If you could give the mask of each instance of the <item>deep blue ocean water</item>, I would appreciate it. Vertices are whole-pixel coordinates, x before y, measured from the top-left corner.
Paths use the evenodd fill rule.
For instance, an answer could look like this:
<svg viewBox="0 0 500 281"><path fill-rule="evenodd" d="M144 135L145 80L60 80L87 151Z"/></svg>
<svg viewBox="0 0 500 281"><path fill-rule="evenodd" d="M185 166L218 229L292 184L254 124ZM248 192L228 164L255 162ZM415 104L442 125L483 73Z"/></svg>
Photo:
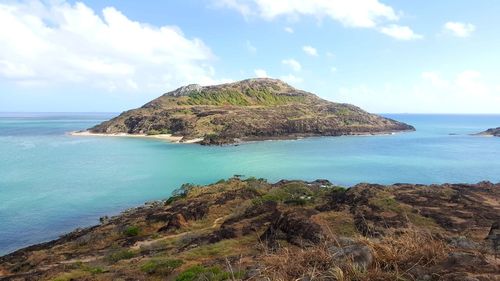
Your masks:
<svg viewBox="0 0 500 281"><path fill-rule="evenodd" d="M25 246L53 239L76 228L96 224L100 216L117 214L121 210L155 199L163 199L183 183L207 184L237 174L266 178L273 182L282 179L328 179L337 184L348 186L361 182L388 184L400 182L425 183L500 181L500 138L473 136L469 134L500 126L500 115L386 115L392 118L415 125L417 132L382 136L324 137L299 140L257 142L225 147L205 147L197 145L173 144L158 140L111 137L70 137L67 132L87 128L109 118L115 114L13 113L0 113L0 255Z"/></svg>

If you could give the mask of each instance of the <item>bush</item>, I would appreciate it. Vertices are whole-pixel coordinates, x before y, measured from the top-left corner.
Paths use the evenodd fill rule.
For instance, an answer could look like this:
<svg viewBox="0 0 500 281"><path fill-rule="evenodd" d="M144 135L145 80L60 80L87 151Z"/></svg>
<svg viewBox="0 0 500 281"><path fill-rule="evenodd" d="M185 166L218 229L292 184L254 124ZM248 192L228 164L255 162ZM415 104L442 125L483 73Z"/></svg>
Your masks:
<svg viewBox="0 0 500 281"><path fill-rule="evenodd" d="M234 273L234 275L229 272L224 271L216 266L210 267L206 267L198 265L197 266L193 266L184 271L180 274L178 276L175 280L178 281L194 281L198 280L215 281L221 281L226 280L239 279L243 277L244 273L240 271Z"/></svg>
<svg viewBox="0 0 500 281"><path fill-rule="evenodd" d="M103 268L99 267L86 267L84 270L89 272L94 275L96 274L100 274L105 272L105 270Z"/></svg>
<svg viewBox="0 0 500 281"><path fill-rule="evenodd" d="M118 262L118 261L132 258L135 256L135 252L128 250L122 250L113 253L107 256L107 260L113 263Z"/></svg>
<svg viewBox="0 0 500 281"><path fill-rule="evenodd" d="M145 134L150 135L157 135L161 133L157 130L152 129L154 130L150 130Z"/></svg>
<svg viewBox="0 0 500 281"><path fill-rule="evenodd" d="M183 264L182 260L160 259L154 259L149 261L148 261L141 266L141 271L142 271L149 274L156 274L167 275L171 274L174 270Z"/></svg>
<svg viewBox="0 0 500 281"><path fill-rule="evenodd" d="M171 131L169 130L170 129L165 128L158 130L154 129L148 130L147 135L152 135L167 134L171 134Z"/></svg>
<svg viewBox="0 0 500 281"><path fill-rule="evenodd" d="M176 189L172 192L172 196L168 198L165 202L166 205L168 205L180 199L187 197L188 193L195 188L197 186L189 183L184 183L186 184L182 184L180 188Z"/></svg>
<svg viewBox="0 0 500 281"><path fill-rule="evenodd" d="M140 231L140 228L136 226L130 226L125 229L124 234L125 235L129 237L131 237L139 235Z"/></svg>
<svg viewBox="0 0 500 281"><path fill-rule="evenodd" d="M273 189L268 192L260 197L253 200L253 204L261 204L269 201L288 204L301 205L305 205L310 202L314 202L314 193L304 185L299 183L289 183L279 188Z"/></svg>

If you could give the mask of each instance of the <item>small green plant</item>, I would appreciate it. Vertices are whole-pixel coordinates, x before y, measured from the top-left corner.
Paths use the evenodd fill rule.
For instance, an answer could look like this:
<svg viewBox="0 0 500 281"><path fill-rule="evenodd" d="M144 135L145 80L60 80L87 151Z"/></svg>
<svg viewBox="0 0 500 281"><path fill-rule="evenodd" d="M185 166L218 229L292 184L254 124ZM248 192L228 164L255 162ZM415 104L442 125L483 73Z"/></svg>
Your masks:
<svg viewBox="0 0 500 281"><path fill-rule="evenodd" d="M53 281L63 281L80 280L84 278L89 277L90 273L86 272L82 270L72 270L72 271L59 274L59 275L52 279L50 280Z"/></svg>
<svg viewBox="0 0 500 281"><path fill-rule="evenodd" d="M106 271L103 268L99 267L87 267L83 270L85 270L89 272L93 275L104 273Z"/></svg>
<svg viewBox="0 0 500 281"><path fill-rule="evenodd" d="M296 205L305 205L310 202L314 202L314 193L307 187L300 183L296 183L292 182L285 185L280 188L273 189L260 197L253 200L253 204L261 204L269 201L282 203Z"/></svg>
<svg viewBox="0 0 500 281"><path fill-rule="evenodd" d="M140 228L137 226L128 226L124 231L124 235L130 237L136 236L139 235L140 231Z"/></svg>
<svg viewBox="0 0 500 281"><path fill-rule="evenodd" d="M174 281L194 281L198 280L215 281L231 280L236 279L241 279L245 272L239 271L232 273L223 270L216 266L210 267L206 267L198 265L197 266L193 266L187 269L181 273L179 275Z"/></svg>
<svg viewBox="0 0 500 281"><path fill-rule="evenodd" d="M243 181L248 182L257 181L259 180L255 177L252 176L247 178Z"/></svg>
<svg viewBox="0 0 500 281"><path fill-rule="evenodd" d="M133 258L136 254L135 252L128 250L119 250L121 251L114 252L107 256L107 260L113 263L117 262L121 260L129 259Z"/></svg>
<svg viewBox="0 0 500 281"><path fill-rule="evenodd" d="M156 274L167 275L171 274L174 270L183 264L183 261L174 259L175 260L169 259L155 259L145 262L141 267L141 271L142 271L149 274Z"/></svg>

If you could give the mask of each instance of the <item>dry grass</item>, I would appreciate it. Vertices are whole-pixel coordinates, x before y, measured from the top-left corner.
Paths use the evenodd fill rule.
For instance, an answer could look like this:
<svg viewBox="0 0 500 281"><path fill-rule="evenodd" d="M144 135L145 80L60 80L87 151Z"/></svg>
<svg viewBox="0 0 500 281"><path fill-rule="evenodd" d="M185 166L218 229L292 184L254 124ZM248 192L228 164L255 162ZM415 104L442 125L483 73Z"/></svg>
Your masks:
<svg viewBox="0 0 500 281"><path fill-rule="evenodd" d="M416 276L411 273L414 268L427 268L437 264L446 258L447 248L445 243L437 239L428 233L414 229L398 234L392 234L380 239L370 239L362 237L357 237L355 243L369 247L373 256L373 262L366 270L356 265L352 259L342 259L334 258L329 250L331 246L339 246L333 240L316 246L303 249L295 247L282 248L276 252L267 252L262 259L263 267L258 277L267 280L287 281L294 280L335 280L339 281L370 280L415 280Z"/></svg>

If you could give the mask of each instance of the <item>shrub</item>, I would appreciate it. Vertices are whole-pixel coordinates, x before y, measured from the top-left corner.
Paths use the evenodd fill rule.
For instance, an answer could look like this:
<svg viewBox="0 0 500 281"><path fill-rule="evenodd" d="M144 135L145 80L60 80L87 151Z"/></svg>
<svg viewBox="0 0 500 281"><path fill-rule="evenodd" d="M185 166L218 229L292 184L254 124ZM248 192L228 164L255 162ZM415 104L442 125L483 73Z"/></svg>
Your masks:
<svg viewBox="0 0 500 281"><path fill-rule="evenodd" d="M159 130L154 129L148 130L147 135L153 135L166 134L170 134L171 132L168 128L164 128Z"/></svg>
<svg viewBox="0 0 500 281"><path fill-rule="evenodd" d="M103 268L99 267L87 267L83 269L86 271L87 271L93 275L98 274L104 273L106 271Z"/></svg>
<svg viewBox="0 0 500 281"><path fill-rule="evenodd" d="M140 228L136 226L130 226L126 228L124 232L123 232L125 236L131 237L139 235L140 231Z"/></svg>
<svg viewBox="0 0 500 281"><path fill-rule="evenodd" d="M281 202L286 204L303 205L313 201L314 193L309 189L303 185L299 183L290 183L285 185L280 188L273 189L259 198L254 199L253 202L255 204L260 204L271 201L276 202Z"/></svg>
<svg viewBox="0 0 500 281"><path fill-rule="evenodd" d="M154 259L144 263L141 267L141 271L142 271L149 274L155 274L168 275L174 271L172 270L174 270L183 264L182 260L160 259Z"/></svg>
<svg viewBox="0 0 500 281"><path fill-rule="evenodd" d="M180 188L175 189L172 193L172 196L168 198L165 202L166 205L168 205L180 199L187 197L188 193L195 188L197 186L189 183L184 183L186 184L182 184Z"/></svg>
<svg viewBox="0 0 500 281"><path fill-rule="evenodd" d="M198 265L197 266L193 266L187 269L180 274L178 276L175 280L178 281L195 281L197 280L216 281L230 280L235 279L242 278L245 272L240 271L232 273L223 270L216 266L210 267L206 267Z"/></svg>
<svg viewBox="0 0 500 281"><path fill-rule="evenodd" d="M132 258L135 256L135 252L128 250L122 250L120 251L114 252L107 256L107 260L113 263L118 262L118 261Z"/></svg>
<svg viewBox="0 0 500 281"><path fill-rule="evenodd" d="M153 130L150 130L145 134L150 135L157 135L161 133L157 130L151 129Z"/></svg>

